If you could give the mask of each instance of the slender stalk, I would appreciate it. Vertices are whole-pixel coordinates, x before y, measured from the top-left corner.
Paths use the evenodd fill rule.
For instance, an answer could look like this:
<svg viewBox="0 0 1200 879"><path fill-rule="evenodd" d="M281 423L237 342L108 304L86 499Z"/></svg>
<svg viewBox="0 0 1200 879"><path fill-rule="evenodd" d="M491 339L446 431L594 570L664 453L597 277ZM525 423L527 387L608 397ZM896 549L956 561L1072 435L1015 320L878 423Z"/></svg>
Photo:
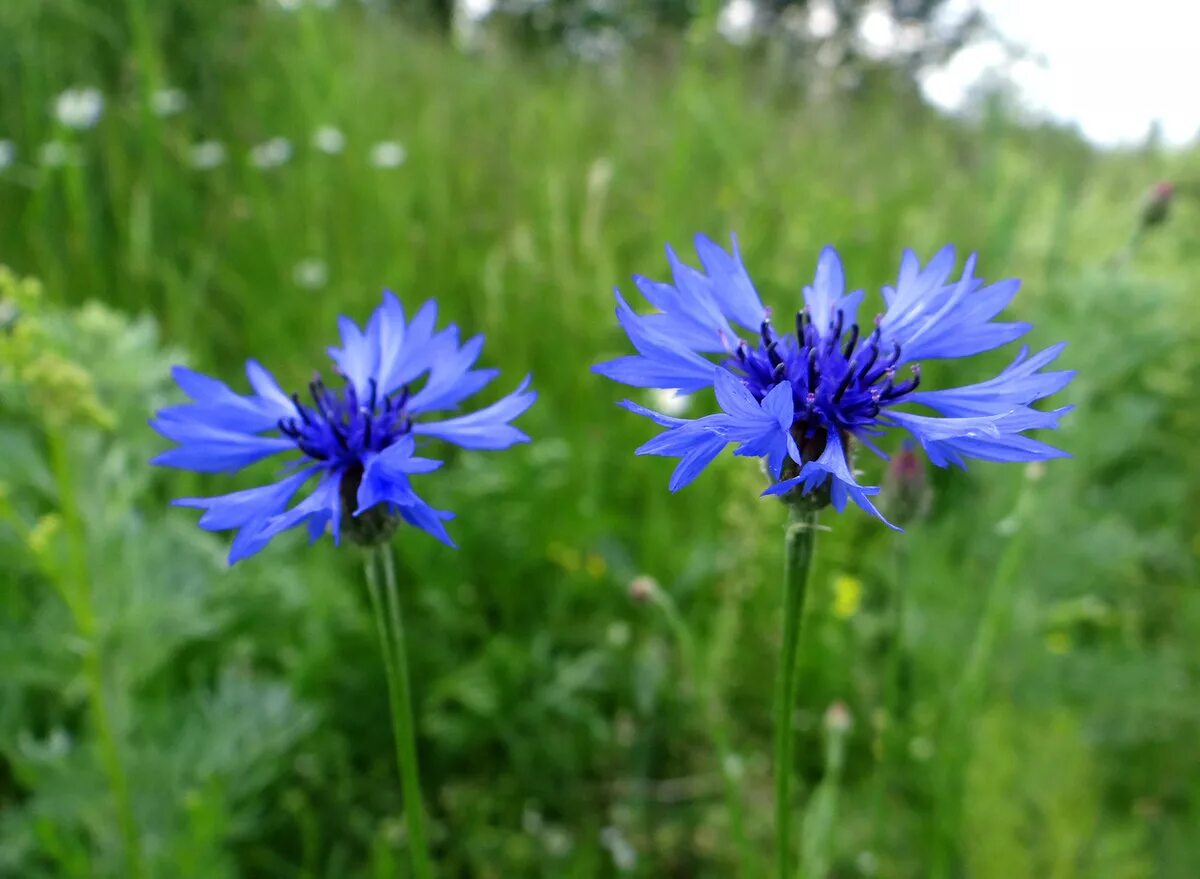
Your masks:
<svg viewBox="0 0 1200 879"><path fill-rule="evenodd" d="M903 745L902 724L906 710L904 699L906 685L908 681L909 663L905 633L906 605L908 585L908 542L901 539L904 535L894 535L893 548L893 580L889 598L891 603L892 619L891 637L889 643L887 697L885 705L887 712L889 751L894 762L903 755Z"/></svg>
<svg viewBox="0 0 1200 879"><path fill-rule="evenodd" d="M941 709L942 744L939 748L941 766L933 825L934 855L930 865L931 877L951 876L951 864L958 846L961 817L962 780L961 771L969 762L973 745L972 726L985 706L996 651L1010 635L1018 599L1019 569L1025 558L1030 535L1027 522L1034 497L1032 483L1027 477L1019 493L1012 513L1007 518L1013 529L994 567L985 598L984 607L972 644L972 649L959 678Z"/></svg>
<svg viewBox="0 0 1200 879"><path fill-rule="evenodd" d="M431 879L433 874L426 833L423 800L421 790L405 639L393 558L390 547L385 544L377 549L366 561L366 575L385 667L398 769L400 774L409 847L414 877L418 879ZM383 569L384 587L380 587L377 566Z"/></svg>
<svg viewBox="0 0 1200 879"><path fill-rule="evenodd" d="M83 665L90 717L98 740L101 764L111 790L125 852L128 874L133 879L146 877L139 834L133 810L128 778L109 708L104 679L101 642L93 602L87 558L87 544L75 496L68 449L60 432L51 430L48 436L49 449L67 540L67 573L63 581L56 584L71 613L76 628L84 644Z"/></svg>
<svg viewBox="0 0 1200 879"><path fill-rule="evenodd" d="M785 560L783 640L778 669L775 714L775 777L777 856L779 879L790 879L792 872L790 789L793 766L794 738L792 726L792 716L798 692L798 668L799 642L807 581L813 555L816 517L816 510L792 508L786 535L786 556Z"/></svg>
<svg viewBox="0 0 1200 879"><path fill-rule="evenodd" d="M878 846L884 851L888 845L888 831L894 824L889 818L889 797L902 791L906 757L905 725L907 712L905 697L910 669L905 632L906 611L905 607L908 584L908 543L906 534L896 534L892 544L892 572L886 610L891 619L889 637L885 643L882 664L884 671L881 702L885 711L877 782L874 787L873 822Z"/></svg>
<svg viewBox="0 0 1200 879"><path fill-rule="evenodd" d="M670 595L660 589L655 589L651 599L662 611L683 656L692 684L701 695L705 715L719 762L732 834L738 851L741 864L739 875L759 875L760 862L751 845L745 829L744 808L738 778L733 767L734 753L727 719L715 687L704 685L710 679L693 637Z"/></svg>

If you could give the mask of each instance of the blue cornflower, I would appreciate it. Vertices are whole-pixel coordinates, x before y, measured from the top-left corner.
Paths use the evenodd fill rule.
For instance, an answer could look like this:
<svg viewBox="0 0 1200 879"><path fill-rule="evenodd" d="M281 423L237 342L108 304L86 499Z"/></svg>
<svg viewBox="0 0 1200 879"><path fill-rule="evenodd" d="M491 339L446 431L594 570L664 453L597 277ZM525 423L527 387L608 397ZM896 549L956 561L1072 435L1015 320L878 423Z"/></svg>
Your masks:
<svg viewBox="0 0 1200 879"><path fill-rule="evenodd" d="M283 393L273 376L255 360L248 360L245 371L254 394L240 395L216 379L177 365L172 373L192 402L162 409L150 425L179 446L157 456L152 463L205 473L235 471L279 453L299 452L278 482L221 496L178 499L174 504L205 509L199 525L208 530L238 529L229 556L230 564L258 552L278 533L306 522L313 541L329 527L337 543L344 523L350 538L365 544L385 540L400 519L453 546L443 523L454 514L432 508L413 491L409 477L437 469L443 462L415 455L418 438L441 439L468 449L497 450L530 439L508 423L532 406L537 394L527 390L528 376L513 393L477 412L441 420L419 420L431 413L454 408L499 375L495 369L472 369L483 347L482 335L460 344L456 325L436 331L437 305L430 300L407 322L402 305L389 291L363 331L350 318L339 318L342 347L328 349L343 384L339 390L326 386L319 373L308 386L308 399ZM290 501L310 479L316 482L310 494L289 509Z"/></svg>
<svg viewBox="0 0 1200 879"><path fill-rule="evenodd" d="M1013 462L1063 457L1067 454L1025 434L1028 430L1053 428L1069 407L1047 412L1030 408L1033 403L1064 388L1074 376L1074 371L1042 371L1065 347L1057 344L1030 357L1026 348L995 379L948 390L920 391L920 361L971 356L1011 342L1030 330L1029 324L992 321L1014 297L1020 281L1010 279L989 285L974 276L975 256L970 256L958 281L949 281L956 260L953 247L944 247L924 268L911 251L904 252L896 285L881 290L886 310L864 329L857 318L864 291L846 293L842 262L833 247L822 250L813 284L804 289L804 306L796 315L794 330L776 330L747 273L734 239L732 255L703 235L694 241L704 272L682 263L671 248L666 249L675 283L661 283L636 275L635 284L657 312L637 315L617 291L617 317L638 353L597 365L595 371L624 384L690 393L713 386L721 412L692 420L669 416L624 400L622 405L667 429L636 451L680 458L669 485L673 492L688 484L731 442L737 455L762 457L774 483L763 494L812 497L818 505L828 500L841 512L849 499L884 520L870 500L880 489L856 482L851 458L854 439L886 459L873 440L890 427L902 428L919 443L936 466L965 465L965 458ZM924 415L898 409L903 404L920 404L938 415ZM751 342L740 337L738 327L749 332Z"/></svg>

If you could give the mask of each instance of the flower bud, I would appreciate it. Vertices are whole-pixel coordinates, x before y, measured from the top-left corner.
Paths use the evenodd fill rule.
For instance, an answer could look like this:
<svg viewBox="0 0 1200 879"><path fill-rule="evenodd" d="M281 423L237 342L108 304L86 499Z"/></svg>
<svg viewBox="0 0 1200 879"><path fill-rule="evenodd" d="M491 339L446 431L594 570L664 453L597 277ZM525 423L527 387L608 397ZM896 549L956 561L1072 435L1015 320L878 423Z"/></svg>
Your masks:
<svg viewBox="0 0 1200 879"><path fill-rule="evenodd" d="M892 457L884 478L883 490L887 511L893 521L902 526L908 523L922 519L928 514L932 498L924 462L917 454L912 443L907 440L900 450Z"/></svg>
<svg viewBox="0 0 1200 879"><path fill-rule="evenodd" d="M827 731L834 735L842 736L849 732L853 724L853 719L845 703L839 700L830 705L824 715L824 724Z"/></svg>
<svg viewBox="0 0 1200 879"><path fill-rule="evenodd" d="M1175 191L1175 185L1169 181L1160 181L1153 186L1143 200L1140 216L1140 228L1145 230L1161 224L1168 218Z"/></svg>
<svg viewBox="0 0 1200 879"><path fill-rule="evenodd" d="M632 580L629 586L629 595L636 603L647 603L653 598L658 589L658 585L654 578L647 575L639 575Z"/></svg>

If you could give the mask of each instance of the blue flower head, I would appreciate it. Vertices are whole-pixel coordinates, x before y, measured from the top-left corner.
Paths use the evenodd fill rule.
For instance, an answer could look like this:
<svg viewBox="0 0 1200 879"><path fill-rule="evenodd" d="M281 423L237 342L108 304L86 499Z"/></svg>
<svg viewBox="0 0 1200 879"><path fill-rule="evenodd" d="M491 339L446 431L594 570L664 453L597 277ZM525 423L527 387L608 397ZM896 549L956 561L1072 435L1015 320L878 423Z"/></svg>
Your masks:
<svg viewBox="0 0 1200 879"><path fill-rule="evenodd" d="M848 499L883 520L870 498L880 489L856 482L850 457L855 440L885 458L873 441L891 427L907 431L937 466L965 466L965 459L1017 462L1063 457L1065 453L1027 435L1029 430L1054 428L1068 408L1040 412L1031 404L1064 388L1075 375L1072 371L1042 371L1065 347L1061 343L1031 356L1026 348L995 378L976 384L936 391L921 390L920 361L971 356L1009 343L1029 331L1029 324L993 321L1015 296L1020 282L1010 279L989 285L974 276L975 256L969 257L959 280L949 280L956 261L953 247L944 247L924 268L911 251L904 252L896 285L882 288L885 311L864 324L858 314L864 291L846 292L842 263L835 249L825 247L793 327L776 328L746 272L735 242L730 254L704 236L696 236L696 246L703 272L685 264L668 248L673 284L635 277L635 285L657 311L637 315L617 291L617 317L638 353L597 365L594 371L633 387L673 389L686 394L713 387L720 412L692 420L672 417L626 401L622 405L667 429L637 451L680 458L669 485L674 492L691 482L728 444L736 444L736 455L761 457L774 483L763 493L830 503L841 512ZM917 414L899 406L921 405L937 414Z"/></svg>
<svg viewBox="0 0 1200 879"><path fill-rule="evenodd" d="M285 394L271 374L254 359L245 364L252 395L240 395L218 380L180 366L173 369L176 381L192 402L162 409L150 425L179 446L157 456L152 463L205 473L236 471L273 455L299 452L276 483L215 497L177 499L174 504L204 509L199 525L208 530L237 529L229 557L230 564L258 552L278 533L305 523L313 541L329 528L337 543L344 525L352 540L370 544L387 538L400 519L453 546L444 524L454 514L432 508L411 488L410 477L437 469L443 462L416 455L418 439L441 439L468 449L495 451L529 439L509 423L535 402L526 378L514 392L478 412L426 421L433 414L453 409L496 377L497 369L472 369L483 347L482 335L460 344L457 326L436 330L437 305L430 300L408 321L399 300L388 291L363 330L345 316L339 322L343 346L328 349L343 387L329 388L318 374L309 385L306 397ZM309 481L316 481L310 494L289 508L292 499Z"/></svg>

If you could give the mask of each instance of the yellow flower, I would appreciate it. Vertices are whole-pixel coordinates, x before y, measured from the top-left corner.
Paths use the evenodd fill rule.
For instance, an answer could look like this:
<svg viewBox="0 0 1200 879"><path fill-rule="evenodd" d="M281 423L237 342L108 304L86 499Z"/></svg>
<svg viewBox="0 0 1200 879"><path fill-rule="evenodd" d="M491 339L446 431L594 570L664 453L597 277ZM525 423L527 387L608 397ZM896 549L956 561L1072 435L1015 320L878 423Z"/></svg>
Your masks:
<svg viewBox="0 0 1200 879"><path fill-rule="evenodd" d="M556 541L548 545L546 552L548 558L568 573L574 573L579 571L581 566L581 559L578 550L564 543Z"/></svg>
<svg viewBox="0 0 1200 879"><path fill-rule="evenodd" d="M586 572L594 579L598 579L606 573L607 569L607 565L605 559L600 555L594 552L590 552L586 557L584 564Z"/></svg>
<svg viewBox="0 0 1200 879"><path fill-rule="evenodd" d="M841 574L834 579L834 593L833 614L840 619L848 619L856 615L860 608L863 588L861 580L849 575Z"/></svg>
<svg viewBox="0 0 1200 879"><path fill-rule="evenodd" d="M43 558L48 558L56 546L58 536L61 531L62 522L60 516L54 512L42 516L28 533L27 543L31 551L37 556Z"/></svg>
<svg viewBox="0 0 1200 879"><path fill-rule="evenodd" d="M1070 637L1066 632L1060 631L1054 631L1047 634L1044 639L1046 648L1052 653L1058 655L1062 655L1068 652L1072 646L1072 642Z"/></svg>

